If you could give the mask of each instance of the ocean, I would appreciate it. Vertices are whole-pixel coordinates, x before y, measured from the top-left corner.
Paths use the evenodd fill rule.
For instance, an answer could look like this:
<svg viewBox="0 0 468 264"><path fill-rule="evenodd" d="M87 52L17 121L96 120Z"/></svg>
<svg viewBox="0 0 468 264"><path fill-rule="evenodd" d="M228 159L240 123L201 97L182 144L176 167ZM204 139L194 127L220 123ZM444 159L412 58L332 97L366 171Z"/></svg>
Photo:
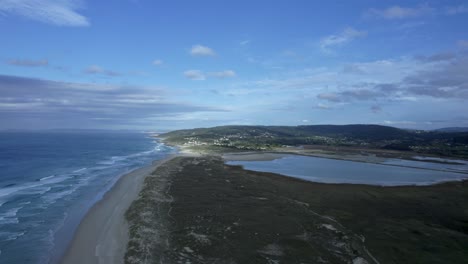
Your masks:
<svg viewBox="0 0 468 264"><path fill-rule="evenodd" d="M80 221L93 204L100 200L103 196L122 175L132 170L149 164L154 160L160 160L175 152L174 149L163 144L158 140L144 133L102 132L0 132L0 263L46 263L55 262L63 253Z"/></svg>

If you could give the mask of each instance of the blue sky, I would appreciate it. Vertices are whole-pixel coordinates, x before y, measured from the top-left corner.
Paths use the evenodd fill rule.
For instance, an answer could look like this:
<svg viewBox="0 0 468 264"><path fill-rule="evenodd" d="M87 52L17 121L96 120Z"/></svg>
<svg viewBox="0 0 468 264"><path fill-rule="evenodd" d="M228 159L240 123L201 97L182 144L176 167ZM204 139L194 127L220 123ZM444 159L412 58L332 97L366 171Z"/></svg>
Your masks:
<svg viewBox="0 0 468 264"><path fill-rule="evenodd" d="M373 123L408 128L428 129L451 126L468 126L468 1L195 1L167 1L123 0L119 1L29 0L0 0L0 129L25 128L41 129L47 128L166 129L185 128L235 124L260 125L295 125Z"/></svg>

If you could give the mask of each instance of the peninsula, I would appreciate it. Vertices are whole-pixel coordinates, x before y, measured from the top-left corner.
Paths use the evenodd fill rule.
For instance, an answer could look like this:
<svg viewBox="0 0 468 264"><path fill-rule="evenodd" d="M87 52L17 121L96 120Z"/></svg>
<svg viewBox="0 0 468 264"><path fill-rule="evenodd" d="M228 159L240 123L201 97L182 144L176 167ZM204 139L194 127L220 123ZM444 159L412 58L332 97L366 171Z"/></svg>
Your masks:
<svg viewBox="0 0 468 264"><path fill-rule="evenodd" d="M356 264L375 263L464 263L468 256L468 180L447 182L425 186L398 186L388 187L365 184L325 184L272 173L246 170L240 166L226 165L228 160L274 160L290 154L348 161L380 164L384 160L389 158L421 161L444 166L455 166L466 161L466 132L429 132L407 131L389 127L362 125L346 126L284 127L250 127L236 126L176 131L156 136L165 142L179 148L179 153L167 159L124 176L88 214L82 222L62 263L146 263L351 263ZM436 155L443 152L446 156Z"/></svg>

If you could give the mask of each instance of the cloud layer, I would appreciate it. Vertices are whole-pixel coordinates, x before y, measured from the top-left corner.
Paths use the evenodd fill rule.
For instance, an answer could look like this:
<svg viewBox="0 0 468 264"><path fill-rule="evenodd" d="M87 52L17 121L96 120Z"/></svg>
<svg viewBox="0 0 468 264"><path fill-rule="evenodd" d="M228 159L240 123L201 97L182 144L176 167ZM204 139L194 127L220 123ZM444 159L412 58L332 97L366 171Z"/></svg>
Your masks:
<svg viewBox="0 0 468 264"><path fill-rule="evenodd" d="M7 64L16 66L27 67L37 67L48 66L49 63L47 59L36 60L20 59L12 59L7 61Z"/></svg>
<svg viewBox="0 0 468 264"><path fill-rule="evenodd" d="M122 75L124 74L114 71L105 69L97 65L90 65L83 71L87 74L98 75L104 75L113 77Z"/></svg>
<svg viewBox="0 0 468 264"><path fill-rule="evenodd" d="M420 69L410 72L400 80L396 80L387 83L377 82L358 82L349 84L342 88L341 91L321 93L317 94L318 99L334 102L366 101L382 99L390 100L388 99L398 100L405 98L413 97L418 98L422 96L429 97L436 99L450 98L457 99L468 99L468 75L466 71L468 68L468 55L463 54L440 53L429 56L417 57L414 63L419 66L412 66ZM391 66L395 69L399 66ZM379 66L375 63L374 67Z"/></svg>
<svg viewBox="0 0 468 264"><path fill-rule="evenodd" d="M92 127L120 127L130 124L136 125L146 119L158 120L158 118L166 119L168 115L177 115L187 113L218 111L226 111L219 108L208 107L173 101L167 98L167 92L161 88L134 86L60 82L5 75L0 75L0 92L2 96L0 100L0 117L3 121L0 128L17 127L27 127L28 122L42 122L35 128L46 127L53 127L56 123L63 127L82 127L88 125ZM145 122L144 126L152 125Z"/></svg>

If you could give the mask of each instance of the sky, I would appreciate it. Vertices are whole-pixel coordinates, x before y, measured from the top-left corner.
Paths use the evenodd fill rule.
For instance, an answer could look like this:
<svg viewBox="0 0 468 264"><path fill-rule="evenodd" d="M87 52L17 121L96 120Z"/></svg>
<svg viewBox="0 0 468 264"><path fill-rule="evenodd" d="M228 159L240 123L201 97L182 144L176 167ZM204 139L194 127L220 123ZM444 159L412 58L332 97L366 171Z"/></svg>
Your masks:
<svg viewBox="0 0 468 264"><path fill-rule="evenodd" d="M430 129L468 125L468 1L301 1L297 0L217 1L180 1L125 0L113 1L67 0L0 0L0 129L54 129L58 128L163 130L224 125L305 125L328 124L376 124L415 129Z"/></svg>

